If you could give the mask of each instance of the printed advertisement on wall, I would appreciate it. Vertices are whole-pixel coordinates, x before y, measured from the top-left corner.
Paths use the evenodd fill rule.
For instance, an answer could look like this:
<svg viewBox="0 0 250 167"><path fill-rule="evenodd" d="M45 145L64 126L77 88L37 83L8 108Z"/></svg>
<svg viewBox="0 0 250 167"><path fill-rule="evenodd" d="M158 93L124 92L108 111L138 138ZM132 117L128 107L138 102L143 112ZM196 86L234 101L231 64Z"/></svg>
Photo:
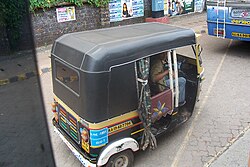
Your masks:
<svg viewBox="0 0 250 167"><path fill-rule="evenodd" d="M129 19L131 18L144 16L144 5L143 0L110 0L109 6L110 16L110 22L112 22L121 21L125 19Z"/></svg>
<svg viewBox="0 0 250 167"><path fill-rule="evenodd" d="M164 0L164 15L168 15L169 13L169 9L170 11L169 7L170 9L169 0Z"/></svg>
<svg viewBox="0 0 250 167"><path fill-rule="evenodd" d="M75 7L73 6L69 7L65 7L59 8L56 9L57 17L57 21L60 22L64 22L69 21L76 20L75 11Z"/></svg>
<svg viewBox="0 0 250 167"><path fill-rule="evenodd" d="M192 0L168 0L166 1L168 2L164 1L164 13L165 15L172 16L184 14L191 12L194 12L194 1Z"/></svg>
<svg viewBox="0 0 250 167"><path fill-rule="evenodd" d="M204 10L204 6L205 0L195 0L195 6L193 7L195 7L194 11L197 12L202 12Z"/></svg>

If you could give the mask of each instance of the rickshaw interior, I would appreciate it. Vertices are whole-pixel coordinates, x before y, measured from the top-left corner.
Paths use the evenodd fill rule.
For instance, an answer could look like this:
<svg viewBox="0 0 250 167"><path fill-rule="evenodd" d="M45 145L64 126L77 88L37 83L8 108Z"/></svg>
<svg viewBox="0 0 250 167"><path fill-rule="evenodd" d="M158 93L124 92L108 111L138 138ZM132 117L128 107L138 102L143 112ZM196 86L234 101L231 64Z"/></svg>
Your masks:
<svg viewBox="0 0 250 167"><path fill-rule="evenodd" d="M171 121L178 121L172 124L178 125L186 121L192 114L196 100L197 89L198 85L197 71L197 67L194 53L192 53L191 45L187 47L179 48L175 49L178 51L185 48L185 50L189 49L191 54L191 55L187 56L186 55L177 53L176 56L177 56L178 76L186 78L186 102L183 106L176 108L174 107L175 99L174 97L176 93L171 91L170 87L163 85L166 88L162 92L157 88L159 83L154 83L149 79L150 92L152 105L151 108L153 124L152 125L152 132L156 135L161 134L161 132L167 129L171 130L174 127L169 127ZM165 102L165 106L167 106L172 114L163 114L162 116L156 115L157 118L154 118L154 114L155 110L154 109L155 107L159 108L157 102L159 102L159 98L161 102ZM150 68L154 60L160 53L150 56ZM173 120L173 115L177 114L178 116L176 120ZM174 68L174 63L172 60L173 70ZM193 57L191 56L193 54Z"/></svg>

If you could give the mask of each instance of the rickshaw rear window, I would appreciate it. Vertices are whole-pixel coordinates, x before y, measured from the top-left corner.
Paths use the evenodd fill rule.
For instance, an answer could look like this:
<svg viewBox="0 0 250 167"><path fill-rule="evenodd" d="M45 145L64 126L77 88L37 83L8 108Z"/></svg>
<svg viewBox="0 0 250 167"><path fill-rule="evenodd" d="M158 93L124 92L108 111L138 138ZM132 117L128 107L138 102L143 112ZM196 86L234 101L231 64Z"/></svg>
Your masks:
<svg viewBox="0 0 250 167"><path fill-rule="evenodd" d="M57 61L55 61L56 71L56 79L58 80L65 86L76 93L79 94L79 76L78 72L67 66Z"/></svg>

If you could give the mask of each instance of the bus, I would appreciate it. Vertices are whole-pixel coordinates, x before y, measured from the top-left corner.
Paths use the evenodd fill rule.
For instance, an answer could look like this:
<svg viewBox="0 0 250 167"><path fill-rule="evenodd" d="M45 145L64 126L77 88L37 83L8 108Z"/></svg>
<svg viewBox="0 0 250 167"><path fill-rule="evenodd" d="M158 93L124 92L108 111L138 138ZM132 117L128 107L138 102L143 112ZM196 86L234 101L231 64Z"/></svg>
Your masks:
<svg viewBox="0 0 250 167"><path fill-rule="evenodd" d="M250 0L207 0L207 16L208 34L220 38L226 38L235 40L250 41Z"/></svg>

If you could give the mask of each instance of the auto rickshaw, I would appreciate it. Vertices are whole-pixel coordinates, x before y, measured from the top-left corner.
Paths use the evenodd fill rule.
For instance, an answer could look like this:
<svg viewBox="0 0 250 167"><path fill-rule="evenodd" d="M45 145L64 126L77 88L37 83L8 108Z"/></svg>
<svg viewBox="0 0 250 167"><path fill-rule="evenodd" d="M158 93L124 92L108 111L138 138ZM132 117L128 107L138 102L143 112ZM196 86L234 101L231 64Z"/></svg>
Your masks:
<svg viewBox="0 0 250 167"><path fill-rule="evenodd" d="M145 150L148 146L152 149L156 148L157 144L156 140L157 136L170 131L187 120L192 115L196 101L198 100L204 69L201 64L201 47L196 42L196 37L193 30L157 23L142 23L130 25L73 33L64 35L56 40L52 48L51 57L54 100L52 104L52 110L54 113L53 124L56 132L84 166L105 166L124 167L133 165L134 156L133 153L139 150ZM162 52L167 52L168 63L170 70L170 86L160 92L154 89L155 83L150 82L150 60ZM186 102L184 106L179 106L178 82L174 82L178 76L183 76L186 80ZM177 53L176 49L188 46L191 48L193 56L188 56Z"/></svg>

